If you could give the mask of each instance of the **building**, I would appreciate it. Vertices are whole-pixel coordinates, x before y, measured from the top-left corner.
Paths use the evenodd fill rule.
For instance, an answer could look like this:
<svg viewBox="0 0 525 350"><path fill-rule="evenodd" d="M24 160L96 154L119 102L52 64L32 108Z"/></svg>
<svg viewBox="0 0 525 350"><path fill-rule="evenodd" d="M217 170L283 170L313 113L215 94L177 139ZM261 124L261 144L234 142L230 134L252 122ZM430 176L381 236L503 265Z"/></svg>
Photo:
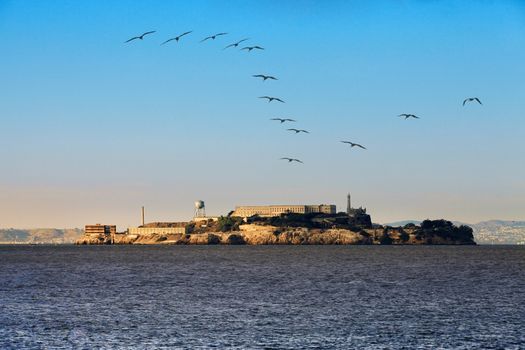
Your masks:
<svg viewBox="0 0 525 350"><path fill-rule="evenodd" d="M242 217L250 217L256 215L263 217L268 217L279 216L282 214L292 213L301 214L315 213L334 214L336 213L336 205L330 205L322 204L320 205L280 205L258 206L237 206L231 216Z"/></svg>
<svg viewBox="0 0 525 350"><path fill-rule="evenodd" d="M186 228L187 222L155 222L142 225L138 227L132 227L128 228L128 234L135 235L140 235L159 234L163 235L174 234L186 234Z"/></svg>
<svg viewBox="0 0 525 350"><path fill-rule="evenodd" d="M97 224L93 225L85 225L85 234L88 235L108 235L106 236L114 235L116 232L116 225L108 225Z"/></svg>

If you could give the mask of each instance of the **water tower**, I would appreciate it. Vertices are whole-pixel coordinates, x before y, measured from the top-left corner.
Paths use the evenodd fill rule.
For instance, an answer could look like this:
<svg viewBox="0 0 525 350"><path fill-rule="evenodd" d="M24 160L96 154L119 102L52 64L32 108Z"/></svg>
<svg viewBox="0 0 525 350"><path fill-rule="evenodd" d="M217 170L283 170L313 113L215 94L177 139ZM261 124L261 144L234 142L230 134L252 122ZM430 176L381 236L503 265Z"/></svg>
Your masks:
<svg viewBox="0 0 525 350"><path fill-rule="evenodd" d="M194 217L206 217L205 206L205 205L204 201L200 200L196 200L194 204L195 208L195 212Z"/></svg>

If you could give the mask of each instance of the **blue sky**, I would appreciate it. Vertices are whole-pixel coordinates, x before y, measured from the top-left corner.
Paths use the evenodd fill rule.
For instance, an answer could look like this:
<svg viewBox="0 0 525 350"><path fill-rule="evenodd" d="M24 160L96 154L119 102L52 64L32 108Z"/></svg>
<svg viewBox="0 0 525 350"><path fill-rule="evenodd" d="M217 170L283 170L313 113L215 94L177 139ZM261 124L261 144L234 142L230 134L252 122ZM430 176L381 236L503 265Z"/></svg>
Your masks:
<svg viewBox="0 0 525 350"><path fill-rule="evenodd" d="M0 1L0 30L3 45L0 57L2 135L0 139L0 227L72 227L96 222L115 223L121 228L139 223L140 206L146 205L149 220L187 220L192 214L194 199L205 199L209 214L222 214L241 204L306 203L334 203L344 210L346 192L352 192L355 204L366 206L376 223L405 219L443 218L473 222L492 218L523 219L525 211L525 114L525 3L520 1L226 1L5 1ZM281 117L297 118L296 126L310 131L310 135L293 135L268 118ZM248 36L246 44L264 46L265 51L251 53L222 47ZM158 31L144 40L125 44L124 40L149 30ZM177 43L160 46L161 42L189 30L194 31ZM347 139L364 144L368 150L351 149L338 142ZM259 73L276 75L280 80L261 82L250 76ZM268 103L256 97L264 95L280 96L286 104ZM464 98L477 95L485 105L461 105ZM224 31L230 34L199 44L204 36ZM287 156L301 158L305 164L288 164L278 159ZM400 113L415 113L422 119L406 121L396 117Z"/></svg>

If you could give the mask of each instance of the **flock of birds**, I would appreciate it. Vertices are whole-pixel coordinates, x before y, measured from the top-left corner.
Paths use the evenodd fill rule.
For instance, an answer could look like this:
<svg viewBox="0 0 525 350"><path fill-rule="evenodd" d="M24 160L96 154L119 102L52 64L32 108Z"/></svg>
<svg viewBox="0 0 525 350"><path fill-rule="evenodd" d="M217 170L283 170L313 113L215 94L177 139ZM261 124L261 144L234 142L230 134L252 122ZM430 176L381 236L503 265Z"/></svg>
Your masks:
<svg viewBox="0 0 525 350"><path fill-rule="evenodd" d="M181 39L183 37L192 33L194 31L187 31L179 35L168 39L161 43L161 46L173 41L178 43ZM131 38L123 43L128 43L137 40L143 40L148 35L156 33L156 31L149 31ZM351 149L355 147L365 150L368 149L361 144L346 140L342 140L341 143L349 145ZM199 41L202 43L210 40L214 40L218 37L229 34L225 32L220 32L209 36L208 36ZM269 80L278 80L278 78L270 75L260 74L256 74L251 77L262 79L263 82ZM250 40L250 38L244 38L224 47L223 50L230 48L238 48L241 43ZM258 97L261 99L266 99L269 103L274 101L282 103L286 102L280 98L266 95ZM482 103L478 97L471 97L464 99L462 106L464 106L468 103L475 102L482 106ZM264 48L255 44L254 46L245 46L240 48L240 50L250 52L253 50L264 50ZM291 122L296 122L296 120L289 118L271 118L272 121L277 121L281 124ZM409 113L404 113L397 116L406 120L411 118L416 119L420 119L420 117ZM304 133L309 135L309 131L303 129L291 128L286 129L297 134ZM300 163L304 163L300 159L288 157L282 157L281 160L285 160L289 163L295 162Z"/></svg>

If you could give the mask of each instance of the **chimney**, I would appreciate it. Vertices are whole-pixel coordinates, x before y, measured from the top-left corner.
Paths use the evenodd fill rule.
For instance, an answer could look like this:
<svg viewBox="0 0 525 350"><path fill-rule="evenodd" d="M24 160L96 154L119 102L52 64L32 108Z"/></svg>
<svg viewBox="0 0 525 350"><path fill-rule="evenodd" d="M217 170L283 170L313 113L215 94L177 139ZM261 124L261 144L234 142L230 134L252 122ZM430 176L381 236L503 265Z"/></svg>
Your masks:
<svg viewBox="0 0 525 350"><path fill-rule="evenodd" d="M142 226L146 225L145 224L145 213L144 206L142 206Z"/></svg>

